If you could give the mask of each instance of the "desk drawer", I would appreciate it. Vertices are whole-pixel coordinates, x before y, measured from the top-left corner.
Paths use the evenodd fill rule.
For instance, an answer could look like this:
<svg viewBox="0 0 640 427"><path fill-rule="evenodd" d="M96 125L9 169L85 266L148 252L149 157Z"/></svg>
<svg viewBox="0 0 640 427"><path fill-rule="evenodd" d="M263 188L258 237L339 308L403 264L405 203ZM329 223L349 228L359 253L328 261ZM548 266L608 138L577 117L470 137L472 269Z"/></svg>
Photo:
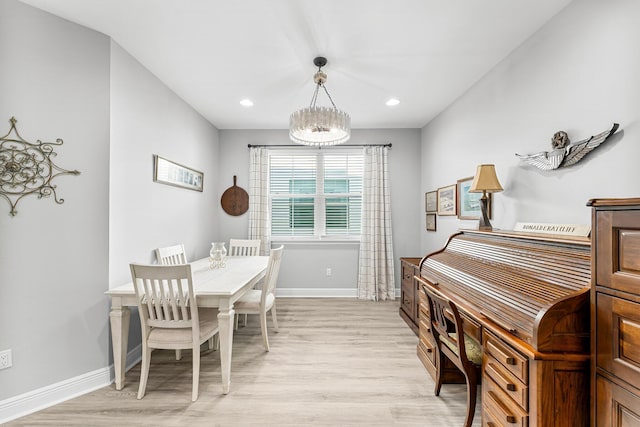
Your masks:
<svg viewBox="0 0 640 427"><path fill-rule="evenodd" d="M408 282L413 282L413 277L415 273L415 269L414 266L409 263L403 261L402 266L402 281L405 282L410 283Z"/></svg>
<svg viewBox="0 0 640 427"><path fill-rule="evenodd" d="M460 313L463 321L463 326L464 332L478 342L478 343L482 343L482 327L479 323L472 319L464 313Z"/></svg>
<svg viewBox="0 0 640 427"><path fill-rule="evenodd" d="M419 328L420 328L419 337L420 344L426 348L433 349L435 346L435 341L431 332L430 324L422 318L420 319Z"/></svg>
<svg viewBox="0 0 640 427"><path fill-rule="evenodd" d="M417 288L418 289L417 294L418 299L419 303L420 317L424 317L428 318L430 317L429 310L429 304L426 295L422 289L422 285L420 283Z"/></svg>
<svg viewBox="0 0 640 427"><path fill-rule="evenodd" d="M497 426L524 427L528 427L528 413L509 398L495 382L484 376L482 386L482 397L483 413L490 413L493 424Z"/></svg>
<svg viewBox="0 0 640 427"><path fill-rule="evenodd" d="M418 345L418 350L422 355L422 357L428 360L429 360L429 362L435 366L435 350L434 348L429 341L424 341L421 339Z"/></svg>
<svg viewBox="0 0 640 427"><path fill-rule="evenodd" d="M635 387L640 389L640 304L620 298L604 294L598 292L596 313L597 319L596 337L597 349L597 365L623 379Z"/></svg>
<svg viewBox="0 0 640 427"><path fill-rule="evenodd" d="M485 353L483 359L483 384L487 381L485 378L490 378L493 382L499 386L501 390L520 406L524 411L528 411L528 387L513 374L509 371L500 363L491 356Z"/></svg>
<svg viewBox="0 0 640 427"><path fill-rule="evenodd" d="M500 420L499 422L499 417L495 415L489 410L485 407L484 406L484 410L482 412L482 426L485 427L507 427L507 425L503 424Z"/></svg>
<svg viewBox="0 0 640 427"><path fill-rule="evenodd" d="M484 352L490 355L510 372L526 385L528 385L528 367L529 363L527 358L519 353L501 340L485 330L483 332L483 348Z"/></svg>

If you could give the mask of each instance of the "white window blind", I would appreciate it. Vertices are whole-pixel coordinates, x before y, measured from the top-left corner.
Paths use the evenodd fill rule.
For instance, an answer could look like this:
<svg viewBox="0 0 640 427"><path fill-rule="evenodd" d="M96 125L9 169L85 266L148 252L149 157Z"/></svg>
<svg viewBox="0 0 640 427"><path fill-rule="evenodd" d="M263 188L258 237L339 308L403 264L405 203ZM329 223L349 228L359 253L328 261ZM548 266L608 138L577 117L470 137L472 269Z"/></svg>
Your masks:
<svg viewBox="0 0 640 427"><path fill-rule="evenodd" d="M362 196L363 156L361 152L341 152L330 153L326 152L308 153L270 153L270 162L269 191L271 215L271 236L309 237L359 236L360 231Z"/></svg>
<svg viewBox="0 0 640 427"><path fill-rule="evenodd" d="M323 168L325 223L325 235L359 235L360 231L362 200L363 154L349 154L337 153L324 155Z"/></svg>

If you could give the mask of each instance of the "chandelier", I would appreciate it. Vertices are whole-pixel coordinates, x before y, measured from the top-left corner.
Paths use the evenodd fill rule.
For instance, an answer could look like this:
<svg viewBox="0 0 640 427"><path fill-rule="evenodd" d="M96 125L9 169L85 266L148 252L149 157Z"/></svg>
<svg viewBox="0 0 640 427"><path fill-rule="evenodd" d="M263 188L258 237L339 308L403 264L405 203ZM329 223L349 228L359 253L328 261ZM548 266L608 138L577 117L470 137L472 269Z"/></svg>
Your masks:
<svg viewBox="0 0 640 427"><path fill-rule="evenodd" d="M327 75L322 71L322 67L326 65L327 59L323 57L316 57L313 62L318 69L314 76L316 87L309 107L298 110L292 113L290 117L289 135L291 140L296 143L319 147L341 144L349 140L350 136L350 116L337 108L325 86ZM322 87L333 107L322 107L316 106L317 98Z"/></svg>

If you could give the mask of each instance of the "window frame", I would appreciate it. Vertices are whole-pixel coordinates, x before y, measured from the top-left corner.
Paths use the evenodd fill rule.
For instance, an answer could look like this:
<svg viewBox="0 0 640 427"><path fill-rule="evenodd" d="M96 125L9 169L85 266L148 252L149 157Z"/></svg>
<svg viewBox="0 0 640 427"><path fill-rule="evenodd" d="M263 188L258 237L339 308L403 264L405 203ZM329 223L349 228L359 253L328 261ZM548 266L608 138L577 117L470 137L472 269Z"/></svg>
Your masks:
<svg viewBox="0 0 640 427"><path fill-rule="evenodd" d="M325 154L333 154L338 153L338 150L325 149L321 150L313 149L303 149L287 149L269 150L269 159L267 191L269 206L269 231L271 240L275 242L352 242L356 243L360 242L360 233L356 234L343 234L327 235L326 218L326 199L352 196L356 194L362 197L362 191L358 193L324 193L325 158ZM314 202L314 230L312 235L301 236L283 235L276 235L272 234L272 218L273 196L271 192L271 157L281 155L287 156L306 155L311 154L316 156L316 167L315 171L316 187L315 193L306 195L301 194L300 197L306 197L313 198ZM340 153L351 155L361 155L363 162L363 181L364 179L364 153L362 149L352 148L340 148ZM362 217L360 212L360 227Z"/></svg>

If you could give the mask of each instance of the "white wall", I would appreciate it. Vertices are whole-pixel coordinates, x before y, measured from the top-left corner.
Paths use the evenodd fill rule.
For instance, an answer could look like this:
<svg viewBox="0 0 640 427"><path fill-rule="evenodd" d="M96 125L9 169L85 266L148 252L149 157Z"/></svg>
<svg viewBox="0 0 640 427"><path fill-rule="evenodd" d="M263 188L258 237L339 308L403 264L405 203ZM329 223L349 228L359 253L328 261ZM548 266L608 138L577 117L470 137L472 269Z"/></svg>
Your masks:
<svg viewBox="0 0 640 427"><path fill-rule="evenodd" d="M188 260L198 259L208 255L210 243L217 235L219 214L216 201L217 188L218 130L189 106L116 43L111 42L111 108L109 286L114 287L130 281L129 262L156 263L153 249L184 242ZM153 182L153 157L154 153L204 173L203 193ZM140 345L140 331L137 314L133 311L129 348Z"/></svg>
<svg viewBox="0 0 640 427"><path fill-rule="evenodd" d="M517 221L590 224L590 209L585 206L588 199L602 197L637 197L640 192L638 185L638 161L640 154L638 117L640 113L640 57L638 53L640 2L632 0L586 0L573 2L490 72L463 96L422 130L422 192L455 183L457 179L473 175L477 164L493 162L505 191L494 195L493 228L512 229ZM623 129L571 168L545 172L522 164L515 155L549 150L551 137L557 130L565 130L574 142L608 129L615 121ZM424 253L440 248L457 228L477 228L477 222L457 220L453 217L437 217L437 232L422 232L422 248Z"/></svg>
<svg viewBox="0 0 640 427"><path fill-rule="evenodd" d="M217 129L189 106L116 43L111 43L111 117L110 220L110 286L116 286L131 280L128 264L132 262L155 263L154 248L184 242L188 259L197 259L209 254L210 243L217 235L220 214L217 201L219 148ZM200 192L153 182L153 157L154 153L204 173L204 191Z"/></svg>
<svg viewBox="0 0 640 427"><path fill-rule="evenodd" d="M112 360L109 329L109 298L103 294L110 287L129 281L129 262L153 262L152 248L184 241L191 259L205 256L218 231L217 187L218 131L108 37L13 0L0 1L0 56L5 59L0 82L0 135L9 130L9 117L16 116L21 135L31 141L65 139L53 161L64 168L81 170L80 176L60 176L53 181L64 204L56 204L52 198L39 200L33 195L20 201L16 218L9 217L9 204L0 199L0 350L13 349L13 367L0 371L0 419L92 387L105 385ZM205 172L204 193L153 183L153 153ZM138 316L132 314L130 348L139 344ZM17 400L15 406L9 401L24 393L30 397Z"/></svg>
<svg viewBox="0 0 640 427"><path fill-rule="evenodd" d="M80 176L61 176L53 180L58 196L66 201L57 205L53 198L40 199L32 195L19 202L16 217L9 217L9 203L0 199L0 350L11 349L13 353L13 367L0 371L0 400L107 366L109 358L108 300L103 293L108 288L108 211L109 123L109 39L105 36L12 0L2 0L0 4L0 56L3 60L0 76L0 135L5 135L9 129L9 117L16 116L19 134L29 141L53 141L61 137L65 144L55 148L54 162L65 169L79 169Z"/></svg>
<svg viewBox="0 0 640 427"><path fill-rule="evenodd" d="M354 129L349 144L374 144L393 143L389 155L389 170L391 178L392 217L394 249L395 258L421 256L419 232L424 226L421 208L424 196L420 194L420 129ZM314 244L288 243L285 250L278 283L279 295L327 296L356 296L358 253L359 246L355 244ZM220 155L225 161L220 164L220 186L218 200L224 190L232 184L233 175L237 175L239 186L248 190L249 158L248 144L290 144L287 130L221 130L220 135L221 148ZM220 209L220 240L227 241L232 237L247 238L248 214L236 217L227 215ZM396 262L396 287L400 288L400 264ZM326 267L332 268L332 276L326 277Z"/></svg>

